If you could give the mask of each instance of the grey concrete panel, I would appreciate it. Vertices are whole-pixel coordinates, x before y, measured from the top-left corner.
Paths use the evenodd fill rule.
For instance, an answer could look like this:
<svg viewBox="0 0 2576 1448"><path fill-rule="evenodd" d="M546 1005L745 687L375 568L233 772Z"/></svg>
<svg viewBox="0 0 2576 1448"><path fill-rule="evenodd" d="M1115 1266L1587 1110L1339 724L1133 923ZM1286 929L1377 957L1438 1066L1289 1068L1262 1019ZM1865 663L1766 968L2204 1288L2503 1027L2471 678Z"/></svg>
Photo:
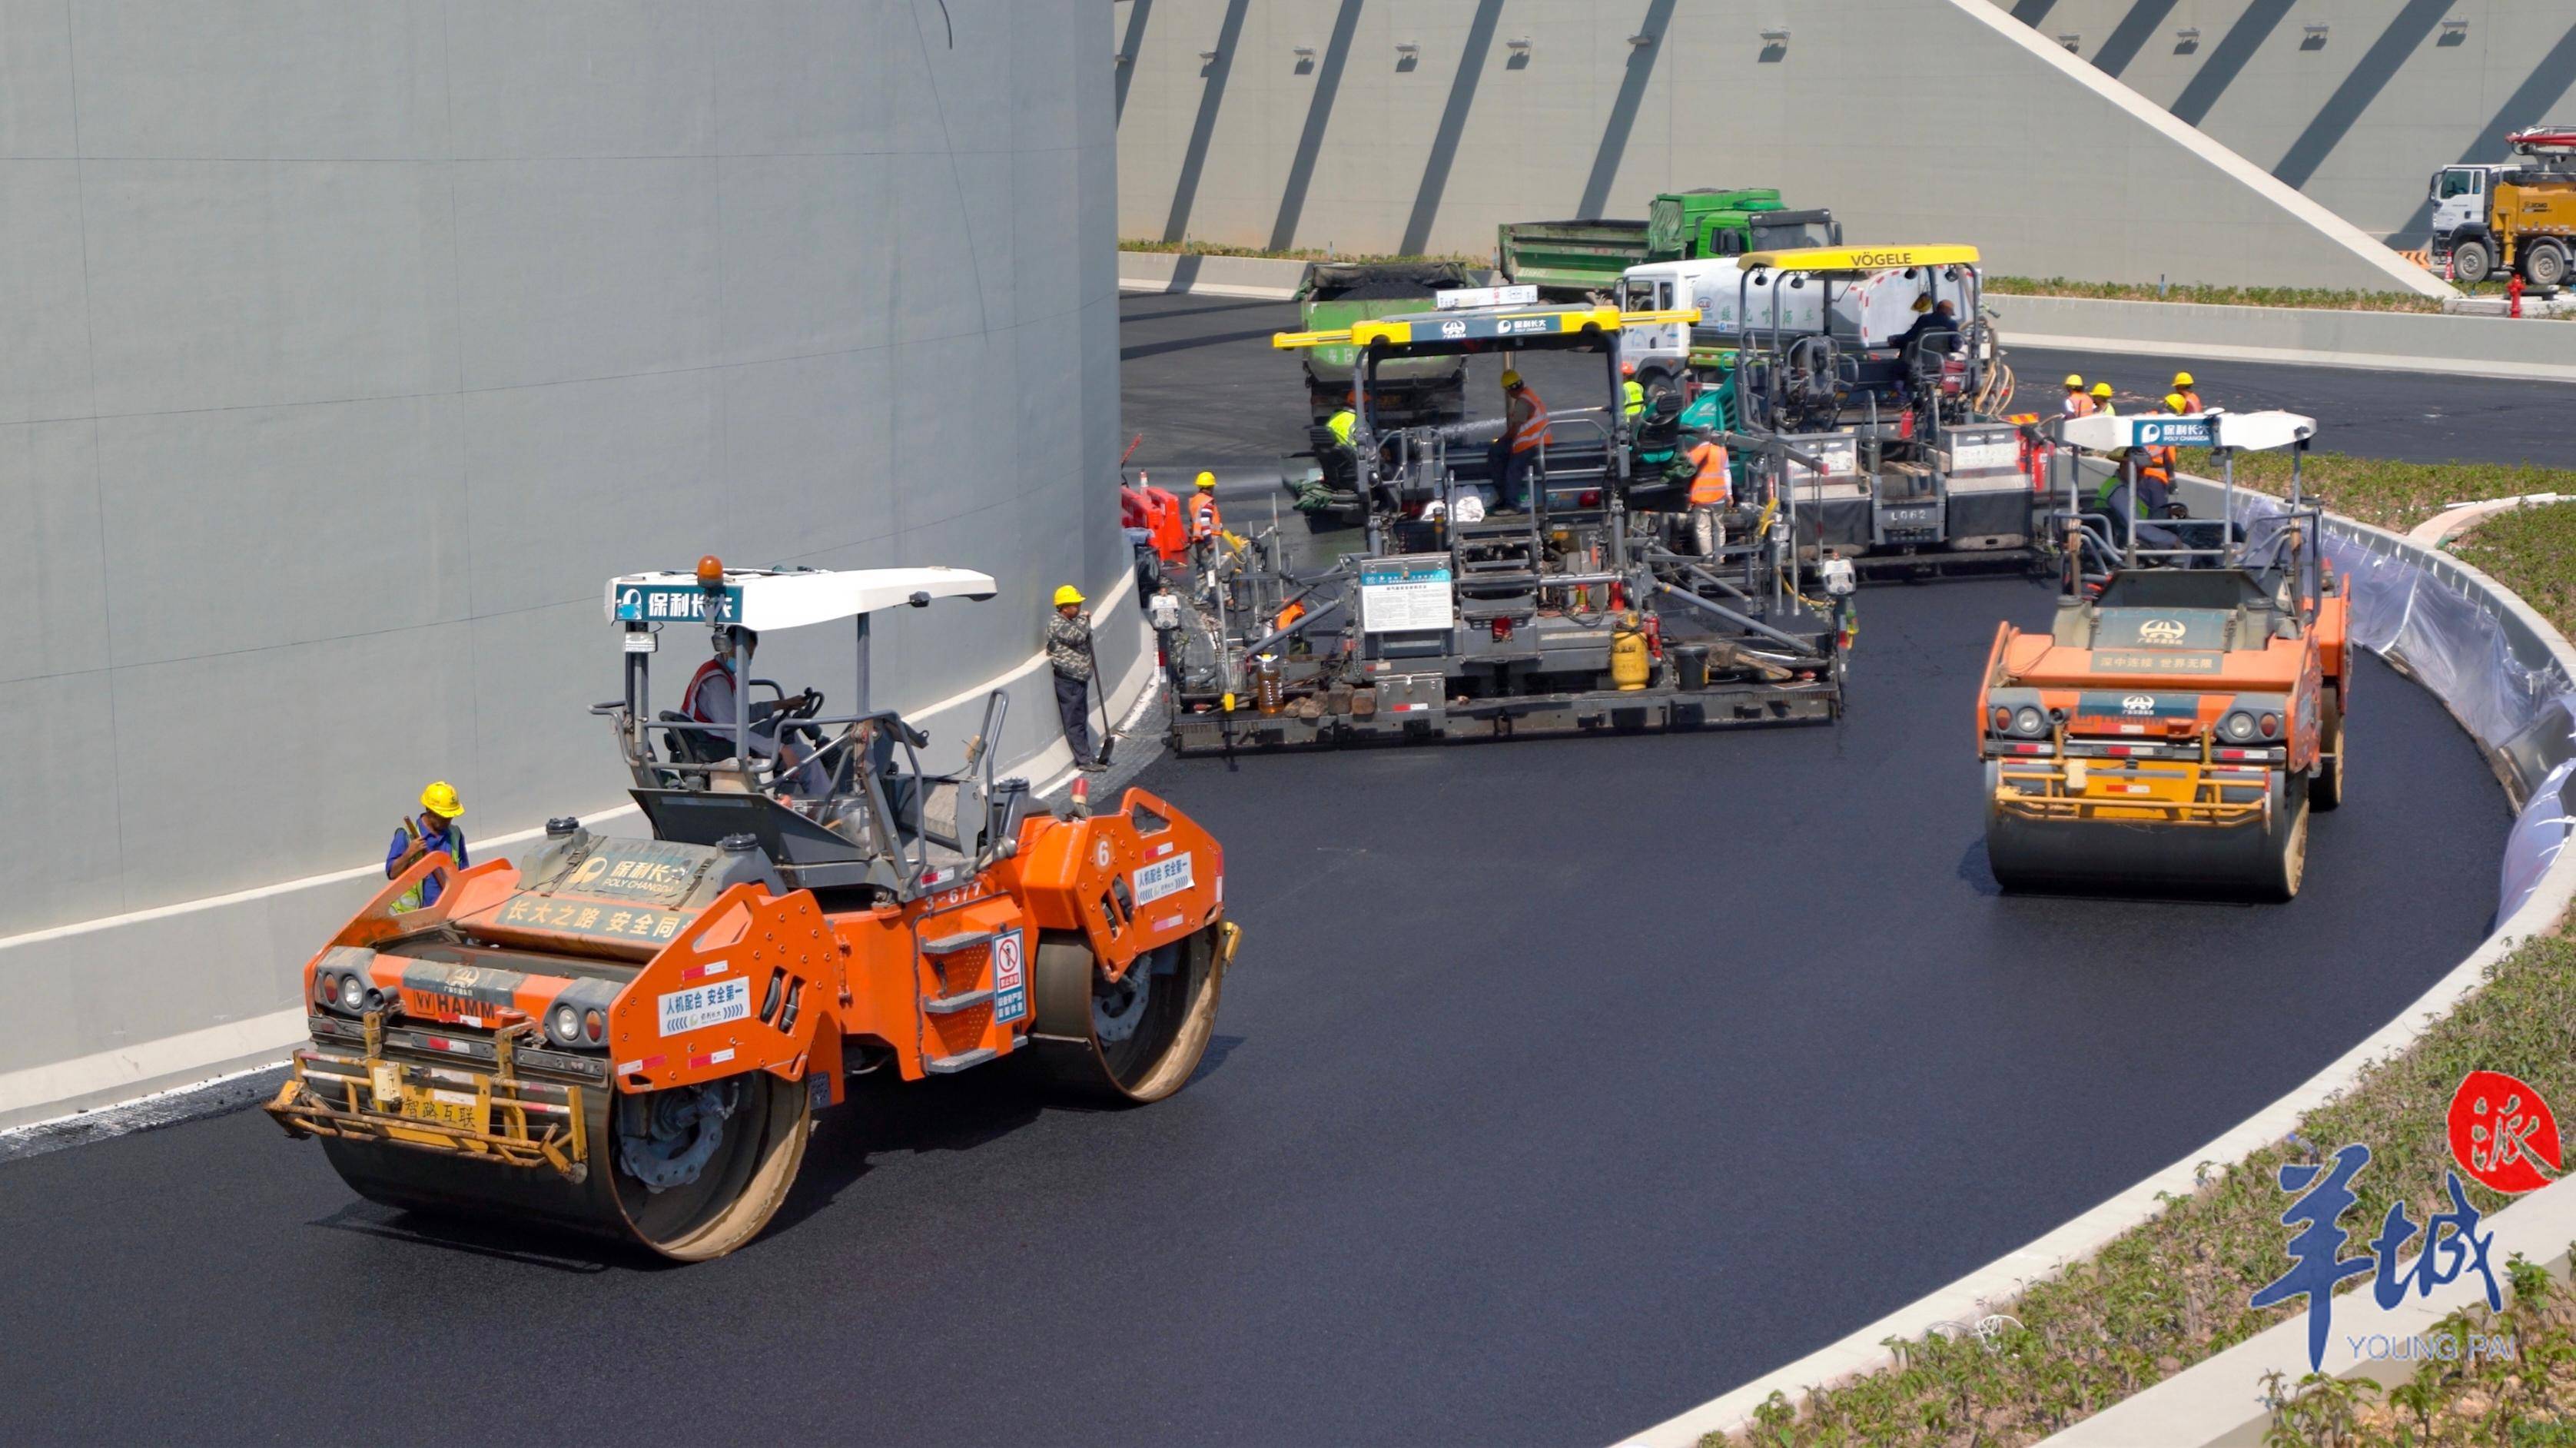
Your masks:
<svg viewBox="0 0 2576 1448"><path fill-rule="evenodd" d="M457 156L490 159L705 156L714 153L715 52L710 46L711 13L723 7L690 0L580 0L576 3L527 4L524 0L450 0L450 67Z"/></svg>
<svg viewBox="0 0 2576 1448"><path fill-rule="evenodd" d="M124 906L117 803L120 764L111 673L104 669L15 679L0 691L0 727L11 746L0 754L0 801L5 801L6 827L0 829L0 877L24 884L0 895L0 933L47 923L113 912Z"/></svg>
<svg viewBox="0 0 2576 1448"><path fill-rule="evenodd" d="M714 359L717 333L717 161L682 158L468 162L454 167L458 275L462 281L463 387L471 389L526 386L707 365Z"/></svg>
<svg viewBox="0 0 2576 1448"><path fill-rule="evenodd" d="M412 395L456 385L456 302L448 186L436 168L356 162L94 161L83 163L89 314L101 415Z"/></svg>
<svg viewBox="0 0 2576 1448"><path fill-rule="evenodd" d="M278 881L280 860L320 858L339 866L379 858L394 826L428 777L447 776L473 803L477 786L473 677L465 633L456 628L427 628L117 669L116 692L119 727L114 765L125 878L155 892L149 903L128 892L128 906L196 898ZM223 845L210 849L206 831L194 825L220 802Z"/></svg>
<svg viewBox="0 0 2576 1448"><path fill-rule="evenodd" d="M71 157L76 150L69 15L60 0L0 0L0 159Z"/></svg>
<svg viewBox="0 0 2576 1448"><path fill-rule="evenodd" d="M726 506L726 486L717 469L718 431L715 372L696 369L559 385L469 393L459 400L475 613L482 616L510 615L600 594L607 578L641 569L688 566L703 552L744 556L756 526Z"/></svg>
<svg viewBox="0 0 2576 1448"><path fill-rule="evenodd" d="M447 156L448 94L443 6L433 0L75 0L70 8L83 111L81 153L89 158L331 159L418 159Z"/></svg>
<svg viewBox="0 0 2576 1448"><path fill-rule="evenodd" d="M607 576L697 558L858 566L940 561L993 571L1005 598L886 621L876 703L915 709L1013 674L1024 743L1045 702L1027 676L1044 589L1066 580L1105 595L1129 561L1108 492L1117 435L1113 93L1095 4L764 3L144 4L0 0L0 157L0 191L0 510L30 525L33 626L0 632L1 721L26 747L0 770L0 935L167 907L177 913L0 944L0 1085L14 1072L291 1007L294 970L357 891L423 780L444 775L465 792L474 842L620 801L624 783L591 704L617 690L617 657L597 602ZM767 656L839 693L848 676L847 639L815 633ZM200 941L185 988L157 988L174 938ZM674 701L704 641L673 639L663 702ZM70 15L80 23L81 138L73 136ZM203 847L218 803L225 847Z"/></svg>
<svg viewBox="0 0 2576 1448"><path fill-rule="evenodd" d="M0 423L88 415L92 410L90 342L86 315L79 172L75 162L45 160L0 160L0 253L11 260L0 277L0 381Z"/></svg>
<svg viewBox="0 0 2576 1448"><path fill-rule="evenodd" d="M465 619L471 611L465 485L453 395L283 407L117 416L98 422L98 476L107 576L120 581L112 608L114 657L122 667L346 637L380 636ZM239 480L222 489L201 486L209 476Z"/></svg>
<svg viewBox="0 0 2576 1448"><path fill-rule="evenodd" d="M108 592L102 562L103 538L92 422L81 420L0 426L0 519L8 519L13 538L1 549L23 610L12 627L0 628L0 683L104 670L109 667Z"/></svg>
<svg viewBox="0 0 2576 1448"><path fill-rule="evenodd" d="M720 352L727 361L749 361L885 345L882 320L896 289L896 249L882 245L849 246L894 204L893 158L882 155L798 154L725 158L717 163L721 201L722 302L720 312Z"/></svg>

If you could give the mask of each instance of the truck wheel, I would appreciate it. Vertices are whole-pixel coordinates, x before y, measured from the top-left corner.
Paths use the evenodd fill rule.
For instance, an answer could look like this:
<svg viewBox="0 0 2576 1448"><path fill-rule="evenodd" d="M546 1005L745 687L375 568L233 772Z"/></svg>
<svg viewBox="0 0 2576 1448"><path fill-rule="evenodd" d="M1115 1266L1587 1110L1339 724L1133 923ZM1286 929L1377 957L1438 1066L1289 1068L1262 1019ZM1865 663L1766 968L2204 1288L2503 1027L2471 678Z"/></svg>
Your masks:
<svg viewBox="0 0 2576 1448"><path fill-rule="evenodd" d="M2453 272L2460 282L2472 284L2486 281L2494 269L2494 254L2488 243L2482 240L2464 240L2455 244L2452 253Z"/></svg>
<svg viewBox="0 0 2576 1448"><path fill-rule="evenodd" d="M2555 288L2565 284L2569 270L2569 256L2558 243L2543 241L2530 246L2522 259L2521 268L2527 283L2536 288Z"/></svg>

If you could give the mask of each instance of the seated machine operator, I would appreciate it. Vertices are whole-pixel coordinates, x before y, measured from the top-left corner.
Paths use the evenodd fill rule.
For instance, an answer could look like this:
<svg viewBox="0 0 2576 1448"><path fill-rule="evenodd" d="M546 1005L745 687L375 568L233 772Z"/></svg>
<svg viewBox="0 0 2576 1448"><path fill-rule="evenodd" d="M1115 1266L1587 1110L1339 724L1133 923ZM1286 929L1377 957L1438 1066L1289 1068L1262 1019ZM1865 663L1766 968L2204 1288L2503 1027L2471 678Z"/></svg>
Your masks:
<svg viewBox="0 0 2576 1448"><path fill-rule="evenodd" d="M714 631L711 657L701 665L684 692L682 710L692 720L729 730L736 720L739 658L757 647L757 633L748 629L729 627ZM775 703L753 702L749 708L749 747L754 757L780 759L779 776L787 780L793 792L809 798L819 797L829 789L823 771L791 741L780 740L782 720L777 717L786 700ZM821 702L821 694L810 689L795 697L807 711ZM733 747L729 734L714 735L728 751Z"/></svg>

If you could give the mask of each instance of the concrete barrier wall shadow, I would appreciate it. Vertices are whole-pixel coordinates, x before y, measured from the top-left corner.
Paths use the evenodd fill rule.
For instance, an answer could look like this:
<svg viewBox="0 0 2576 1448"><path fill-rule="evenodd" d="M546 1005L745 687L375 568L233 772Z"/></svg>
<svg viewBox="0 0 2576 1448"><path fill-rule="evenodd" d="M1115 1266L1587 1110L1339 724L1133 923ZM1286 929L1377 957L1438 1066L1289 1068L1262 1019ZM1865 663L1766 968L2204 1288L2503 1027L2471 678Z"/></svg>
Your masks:
<svg viewBox="0 0 2576 1448"><path fill-rule="evenodd" d="M294 1003L293 975L431 777L462 790L471 847L618 801L624 780L593 704L619 688L600 599L609 576L718 554L734 565L944 563L993 573L1001 597L889 617L876 647L876 703L918 709L1014 675L1016 738L1031 751L1053 738L1052 706L1025 674L1055 584L1108 594L1130 562L1109 498L1117 447L1114 97L1098 6L1078 0L924 8L829 5L303 6L246 26L235 8L149 1L11 8L0 72L0 494L21 625L0 632L0 1042L0 1114L46 1066L222 1059L249 1023ZM759 672L846 698L847 635L767 639ZM656 683L667 706L697 659L665 656ZM1136 641L1111 633L1103 663L1123 674Z"/></svg>

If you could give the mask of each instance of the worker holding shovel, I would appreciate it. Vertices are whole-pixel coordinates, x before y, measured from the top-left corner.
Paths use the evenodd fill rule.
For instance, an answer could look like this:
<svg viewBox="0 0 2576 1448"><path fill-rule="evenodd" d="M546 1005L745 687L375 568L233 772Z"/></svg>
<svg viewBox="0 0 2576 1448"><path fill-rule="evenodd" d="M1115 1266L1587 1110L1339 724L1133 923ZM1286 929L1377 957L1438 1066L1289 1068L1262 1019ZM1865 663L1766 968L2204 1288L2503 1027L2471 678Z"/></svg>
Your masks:
<svg viewBox="0 0 2576 1448"><path fill-rule="evenodd" d="M1105 698L1103 702L1104 739L1100 755L1095 757L1090 742L1088 717L1090 688L1096 673L1090 618L1080 610L1085 598L1076 587L1067 583L1054 592L1055 615L1046 624L1046 653L1054 675L1055 691L1064 733L1078 769L1095 772L1105 768L1109 741L1105 738L1107 720Z"/></svg>

